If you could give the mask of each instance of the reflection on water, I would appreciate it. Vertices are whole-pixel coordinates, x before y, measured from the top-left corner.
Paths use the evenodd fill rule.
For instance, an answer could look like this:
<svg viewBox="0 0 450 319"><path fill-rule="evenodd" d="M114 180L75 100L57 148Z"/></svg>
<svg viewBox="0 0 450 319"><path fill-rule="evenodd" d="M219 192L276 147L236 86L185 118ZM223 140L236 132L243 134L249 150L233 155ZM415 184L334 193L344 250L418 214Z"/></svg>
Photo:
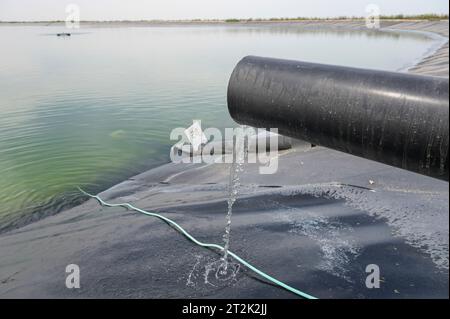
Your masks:
<svg viewBox="0 0 450 319"><path fill-rule="evenodd" d="M396 70L423 55L432 43L431 39L419 34L368 32L342 32L281 26L270 27L194 26L83 28L69 37L56 37L56 33L65 30L56 26L1 26L2 56L0 63L0 225L0 229L12 221L38 218L42 215L52 214L66 206L75 204L79 197L74 186L79 185L94 193L135 174L168 161L169 133L175 127L186 127L194 119L201 119L205 127L213 126L223 128L234 124L226 109L226 90L228 78L235 64L244 56L249 54L390 70Z"/></svg>

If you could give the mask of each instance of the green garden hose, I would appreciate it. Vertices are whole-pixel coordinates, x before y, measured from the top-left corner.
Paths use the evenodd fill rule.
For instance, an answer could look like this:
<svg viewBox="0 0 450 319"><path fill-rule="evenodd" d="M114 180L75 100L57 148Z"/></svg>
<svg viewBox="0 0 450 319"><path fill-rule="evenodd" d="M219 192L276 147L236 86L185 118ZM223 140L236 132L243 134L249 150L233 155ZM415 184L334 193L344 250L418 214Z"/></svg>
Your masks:
<svg viewBox="0 0 450 319"><path fill-rule="evenodd" d="M205 243L199 241L191 235L178 224L172 220L159 214L146 211L136 207L128 203L109 203L104 201L98 196L90 194L78 187L81 192L86 195L97 200L101 205L109 207L122 207L130 209L146 215L158 218L166 222L174 227L186 237L193 242L199 246L209 248L214 248L223 251L224 249L221 245ZM297 295L307 299L318 299L313 296L292 287L263 272L246 261L234 253L229 250L228 254L237 261L267 280Z"/></svg>

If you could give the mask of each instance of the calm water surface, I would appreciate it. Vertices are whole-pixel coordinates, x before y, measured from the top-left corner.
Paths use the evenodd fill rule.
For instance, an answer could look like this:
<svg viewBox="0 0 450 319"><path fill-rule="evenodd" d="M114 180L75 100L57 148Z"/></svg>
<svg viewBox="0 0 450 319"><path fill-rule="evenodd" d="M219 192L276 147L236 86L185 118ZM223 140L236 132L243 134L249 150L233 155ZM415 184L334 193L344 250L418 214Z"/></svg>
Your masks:
<svg viewBox="0 0 450 319"><path fill-rule="evenodd" d="M140 172L168 161L170 146L175 142L168 139L172 128L189 126L193 119L201 119L203 127L224 127L235 126L227 111L226 102L227 82L234 66L245 55L257 55L389 70L398 70L423 56L435 42L422 34L367 32L341 32L318 30L302 30L296 27L272 26L223 26L110 27L83 27L70 37L56 37L56 33L65 31L63 27L47 26L0 26L1 53L0 72L0 229L12 223L28 221L53 213L77 202L80 197L75 187L79 185L93 192L97 192Z"/></svg>

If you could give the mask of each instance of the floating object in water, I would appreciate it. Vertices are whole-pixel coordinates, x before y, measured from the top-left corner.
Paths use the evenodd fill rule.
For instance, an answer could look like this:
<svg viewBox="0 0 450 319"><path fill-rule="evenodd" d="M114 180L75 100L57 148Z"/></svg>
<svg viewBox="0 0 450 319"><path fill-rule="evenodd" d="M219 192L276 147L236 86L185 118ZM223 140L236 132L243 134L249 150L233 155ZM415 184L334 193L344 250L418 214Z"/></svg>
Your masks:
<svg viewBox="0 0 450 319"><path fill-rule="evenodd" d="M64 36L71 36L71 33L57 33L56 35L59 37Z"/></svg>
<svg viewBox="0 0 450 319"><path fill-rule="evenodd" d="M230 79L228 89L228 108L232 117L236 122L257 127L277 128L280 134L304 140L308 142L443 180L449 181L448 161L449 141L449 79L443 78L354 68L249 56L241 60L235 68Z"/></svg>
<svg viewBox="0 0 450 319"><path fill-rule="evenodd" d="M109 134L111 138L118 139L125 137L126 133L126 131L121 129L114 131Z"/></svg>
<svg viewBox="0 0 450 319"><path fill-rule="evenodd" d="M178 156L186 157L216 155L229 155L233 154L234 148L234 144L233 140L225 140L224 138L220 141L208 141L207 143L203 144L196 150L189 144L185 144L181 145L177 144L171 148L171 153ZM248 137L248 143L246 152L252 153L263 153L270 151L270 147L274 144L275 139L278 151L286 150L292 148L292 140L291 138L268 131L263 130ZM259 148L260 145L265 145L264 149Z"/></svg>

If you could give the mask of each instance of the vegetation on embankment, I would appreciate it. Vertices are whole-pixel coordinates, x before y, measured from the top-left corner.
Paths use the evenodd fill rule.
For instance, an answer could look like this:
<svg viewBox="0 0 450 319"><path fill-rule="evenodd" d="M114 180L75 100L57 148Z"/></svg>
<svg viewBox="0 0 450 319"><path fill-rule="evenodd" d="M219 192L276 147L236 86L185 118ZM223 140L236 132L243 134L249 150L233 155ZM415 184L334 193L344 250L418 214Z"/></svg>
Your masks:
<svg viewBox="0 0 450 319"><path fill-rule="evenodd" d="M354 16L350 17L344 16L337 17L329 17L325 18L321 17L303 17L287 18L289 17L281 18L275 18L261 19L257 18L245 19L240 19L232 18L223 20L228 23L243 22L262 22L281 21L279 22L288 21L320 21L343 20L364 20L366 17L360 17ZM446 20L450 19L448 14L433 14L410 15L399 14L395 15L380 15L380 19L385 20L426 20L431 21Z"/></svg>
<svg viewBox="0 0 450 319"><path fill-rule="evenodd" d="M257 22L284 22L307 21L327 21L350 20L364 20L366 17L348 16L341 16L337 17L290 17L268 18L253 18L243 19L239 18L219 19L200 19L178 20L123 20L101 21L81 21L81 23L140 23L144 24L149 23L207 23L234 23ZM439 14L427 13L429 14L409 15L400 14L394 15L381 15L380 20L421 20L432 21L449 20L449 14ZM60 20L54 21L0 21L0 23L28 23L51 24L65 23L65 21Z"/></svg>

